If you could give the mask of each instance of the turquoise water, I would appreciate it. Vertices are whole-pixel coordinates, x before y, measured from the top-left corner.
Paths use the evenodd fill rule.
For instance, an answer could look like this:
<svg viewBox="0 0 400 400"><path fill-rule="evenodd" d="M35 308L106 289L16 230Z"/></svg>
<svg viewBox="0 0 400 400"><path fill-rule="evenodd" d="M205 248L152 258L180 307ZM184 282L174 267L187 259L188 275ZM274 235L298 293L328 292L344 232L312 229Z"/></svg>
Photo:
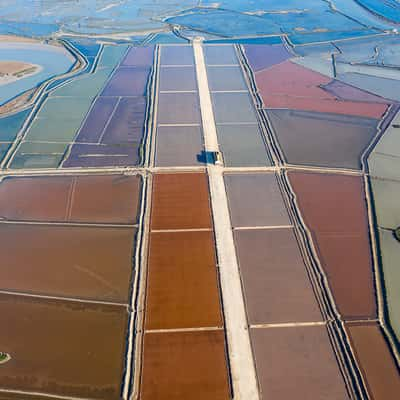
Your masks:
<svg viewBox="0 0 400 400"><path fill-rule="evenodd" d="M163 0L159 2L138 0L84 0L80 1L62 0L1 0L0 5L0 14L5 21L18 23L25 32L31 31L29 36L38 36L57 31L62 27L63 31L84 34L101 34L136 31L152 31L167 28L166 24L157 18L166 15L172 15L180 10L196 6L199 0ZM4 29L9 29L14 25L8 25ZM0 23L0 33L2 28Z"/></svg>
<svg viewBox="0 0 400 400"><path fill-rule="evenodd" d="M367 26L382 29L391 29L395 28L395 25L378 17L372 13L355 1L343 0L332 0L333 3L338 10L343 13L350 17L354 18L361 23Z"/></svg>
<svg viewBox="0 0 400 400"><path fill-rule="evenodd" d="M41 66L42 70L34 75L28 76L17 81L6 84L0 86L0 105L5 103L28 90L34 88L52 77L68 72L75 62L74 58L64 49L59 47L40 44L10 43L0 43L0 60L8 60L25 62Z"/></svg>
<svg viewBox="0 0 400 400"><path fill-rule="evenodd" d="M368 30L363 30L338 31L330 32L326 32L307 34L293 34L289 35L289 39L292 44L296 45L300 45L314 43L335 41L340 40L352 38L357 38L367 36L375 35L380 32L372 29Z"/></svg>
<svg viewBox="0 0 400 400"><path fill-rule="evenodd" d="M24 22L8 21L2 20L0 23L0 34L10 34L20 36L35 37L40 38L49 36L58 31L59 27L55 24L48 24L34 23L32 22L28 23Z"/></svg>
<svg viewBox="0 0 400 400"><path fill-rule="evenodd" d="M29 108L18 113L8 116L0 118L0 142L9 142L13 141L22 127L25 120L33 108Z"/></svg>
<svg viewBox="0 0 400 400"><path fill-rule="evenodd" d="M317 28L324 28L334 32L339 32L338 37L344 38L344 31L361 31L360 24L364 29L376 28L382 30L392 29L396 26L389 21L399 22L400 18L399 0L283 0L161 0L157 1L141 0L82 0L78 1L64 0L1 0L0 5L0 14L2 18L0 25L0 33L12 33L37 37L48 36L56 32L105 35L128 32L127 40L137 40L136 34L143 35L143 41L150 33L171 32L170 23L177 23L196 31L217 35L216 40L228 37L264 35L287 33L296 34L296 28L304 29L305 33ZM159 40L164 43L179 41L174 34L166 34L148 38L153 43ZM309 39L316 40L310 36L303 38L302 42Z"/></svg>
<svg viewBox="0 0 400 400"><path fill-rule="evenodd" d="M179 25L196 30L224 37L259 35L270 35L280 33L280 27L272 22L266 22L262 17L249 15L227 10L197 8L189 11L177 16L169 18L166 21L170 23Z"/></svg>
<svg viewBox="0 0 400 400"><path fill-rule="evenodd" d="M86 57L96 57L100 49L100 44L96 43L96 41L95 40L83 39L78 39L74 40L69 38L68 42L73 46Z"/></svg>
<svg viewBox="0 0 400 400"><path fill-rule="evenodd" d="M165 21L177 27L186 35L189 30L196 31L207 38L207 35L215 35L209 41L218 40L217 36L227 39L259 36L288 34L293 44L302 44L345 39L379 33L386 29L392 29L386 24L382 23L371 14L369 18L365 18L365 11L360 6L352 7L344 7L342 0L337 0L342 12L338 12L325 1L315 0L306 3L295 0L283 2L259 2L246 5L239 1L218 3L219 8L194 8L168 18ZM360 21L357 18L356 11L362 9ZM346 16L344 10L349 11Z"/></svg>
<svg viewBox="0 0 400 400"><path fill-rule="evenodd" d="M269 45L280 44L282 43L282 40L280 36L268 36L266 37L248 37L236 39L231 38L205 41L205 43L222 44L236 43L237 44L265 44Z"/></svg>
<svg viewBox="0 0 400 400"><path fill-rule="evenodd" d="M189 41L183 38L177 36L171 32L166 32L168 33L163 33L157 34L146 43L149 44L174 44L174 43L178 44L183 43L181 44L189 43Z"/></svg>
<svg viewBox="0 0 400 400"><path fill-rule="evenodd" d="M300 11L298 10L325 8L327 7L327 3L322 0L256 0L224 0L220 1L210 0L202 0L200 5L212 7L212 5L218 3L220 9L228 9L243 12L254 12L258 11L275 12L287 10L293 10Z"/></svg>
<svg viewBox="0 0 400 400"><path fill-rule="evenodd" d="M393 22L400 23L400 4L399 0L357 0L360 4L369 10L386 19Z"/></svg>

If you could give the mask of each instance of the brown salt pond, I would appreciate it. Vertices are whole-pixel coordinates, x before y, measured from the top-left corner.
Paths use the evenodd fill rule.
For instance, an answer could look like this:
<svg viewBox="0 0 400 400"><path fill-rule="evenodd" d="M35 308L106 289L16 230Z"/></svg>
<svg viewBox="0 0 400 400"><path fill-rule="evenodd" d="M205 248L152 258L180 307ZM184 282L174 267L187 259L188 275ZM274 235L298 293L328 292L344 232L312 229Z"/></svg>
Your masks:
<svg viewBox="0 0 400 400"><path fill-rule="evenodd" d="M0 215L2 219L15 220L36 220L63 221L65 220L71 181L71 177L7 177L2 180L0 184Z"/></svg>
<svg viewBox="0 0 400 400"><path fill-rule="evenodd" d="M398 399L400 391L400 372L397 367L379 326L375 323L347 323L346 329L350 337L351 343L367 386L371 399L376 400L394 400Z"/></svg>
<svg viewBox="0 0 400 400"><path fill-rule="evenodd" d="M207 228L211 229L211 213L210 209L208 183L206 174L202 173L176 173L172 174L155 174L153 178L153 202L151 218L151 228L154 230L177 229L196 229Z"/></svg>
<svg viewBox="0 0 400 400"><path fill-rule="evenodd" d="M215 253L213 235L211 231L195 231L191 232L172 232L152 233L150 239L147 294L146 305L146 329L169 329L222 326L222 321L218 287Z"/></svg>
<svg viewBox="0 0 400 400"><path fill-rule="evenodd" d="M0 224L0 251L2 255L2 260L0 264L0 289L37 294L126 303L128 302L129 290L133 264L134 241L136 230L132 228L109 228L46 225Z"/></svg>
<svg viewBox="0 0 400 400"><path fill-rule="evenodd" d="M376 316L376 308L373 269L371 257L367 214L363 182L362 177L337 174L319 173L305 173L291 171L288 175L304 220L311 233L322 265L327 277L340 313L346 319L372 318Z"/></svg>
<svg viewBox="0 0 400 400"><path fill-rule="evenodd" d="M70 220L74 221L85 222L124 223L136 223L140 201L139 197L141 190L141 177L138 175L131 176L115 175L101 175L97 176L79 176L75 181L74 195L71 207L71 213Z"/></svg>
<svg viewBox="0 0 400 400"><path fill-rule="evenodd" d="M105 175L90 176L66 176L8 177L3 179L0 184L0 215L2 219L12 220L74 222L121 223L136 223L138 211L139 197L141 189L141 176Z"/></svg>
<svg viewBox="0 0 400 400"><path fill-rule="evenodd" d="M266 230L260 229L252 230L235 230L234 235L237 252L246 299L247 311L250 324L284 323L321 321L322 319L298 246L297 242L292 229L270 229Z"/></svg>
<svg viewBox="0 0 400 400"><path fill-rule="evenodd" d="M241 174L225 174L225 181L231 216L232 226L237 227L290 225L289 217L274 173L243 173Z"/></svg>
<svg viewBox="0 0 400 400"><path fill-rule="evenodd" d="M144 361L142 373L140 400L225 400L231 399L227 374L224 335L223 330L212 330L210 331L151 333L146 333L144 340Z"/></svg>
<svg viewBox="0 0 400 400"><path fill-rule="evenodd" d="M300 398L305 399L343 400L349 399L325 326L309 326L307 327L295 327L251 329L251 337L259 382L261 389L261 400L284 400Z"/></svg>
<svg viewBox="0 0 400 400"><path fill-rule="evenodd" d="M0 294L0 314L8 329L0 329L0 342L3 350L11 355L12 359L0 367L0 385L3 389L18 390L97 399L120 399L120 390L124 366L125 339L128 313L125 307L105 305L84 304L77 302L56 301Z"/></svg>

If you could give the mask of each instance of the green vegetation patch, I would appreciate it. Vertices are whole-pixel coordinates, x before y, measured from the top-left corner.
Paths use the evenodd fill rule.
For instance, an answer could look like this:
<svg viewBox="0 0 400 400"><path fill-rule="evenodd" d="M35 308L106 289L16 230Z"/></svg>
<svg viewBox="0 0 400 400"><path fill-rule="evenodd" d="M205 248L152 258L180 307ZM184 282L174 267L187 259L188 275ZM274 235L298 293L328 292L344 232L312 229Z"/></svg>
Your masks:
<svg viewBox="0 0 400 400"><path fill-rule="evenodd" d="M0 364L4 363L10 360L10 358L11 358L9 354L2 352L0 352Z"/></svg>
<svg viewBox="0 0 400 400"><path fill-rule="evenodd" d="M396 228L394 231L394 235L396 239L400 242L400 227Z"/></svg>

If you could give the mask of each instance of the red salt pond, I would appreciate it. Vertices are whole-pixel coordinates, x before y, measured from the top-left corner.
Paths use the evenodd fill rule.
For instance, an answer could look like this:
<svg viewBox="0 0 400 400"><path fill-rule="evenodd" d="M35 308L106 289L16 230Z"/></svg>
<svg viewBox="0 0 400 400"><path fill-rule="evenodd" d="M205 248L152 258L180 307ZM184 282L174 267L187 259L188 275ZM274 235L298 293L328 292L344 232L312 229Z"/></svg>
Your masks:
<svg viewBox="0 0 400 400"><path fill-rule="evenodd" d="M133 260L135 229L128 227L119 228L86 226L71 226L24 224L0 224L0 251L2 255L2 260L0 264L0 289L35 294L124 303L128 303Z"/></svg>
<svg viewBox="0 0 400 400"><path fill-rule="evenodd" d="M151 229L149 244L147 288L141 379L139 399L144 400L227 400L231 398L229 384L222 313L219 295L218 280L207 177L204 173L153 174Z"/></svg>
<svg viewBox="0 0 400 400"><path fill-rule="evenodd" d="M365 102L342 101L329 92L322 89L319 85L327 85L331 80L330 78L289 61L285 62L255 73L255 78L257 86L266 108L284 108L354 115L376 118L381 118L389 104Z"/></svg>
<svg viewBox="0 0 400 400"><path fill-rule="evenodd" d="M139 196L141 188L141 176L133 176L113 175L68 176L7 177L0 182L0 214L3 219L14 220L65 222L127 223L136 223L139 203Z"/></svg>
<svg viewBox="0 0 400 400"><path fill-rule="evenodd" d="M189 232L172 232L152 233L150 238L146 314L146 329L168 329L223 326L219 296L213 235L211 231L191 231Z"/></svg>
<svg viewBox="0 0 400 400"><path fill-rule="evenodd" d="M227 400L231 398L228 381L224 340L224 334L222 330L214 330L212 331L178 332L152 333L146 333L144 340L144 362L142 373L140 400Z"/></svg>
<svg viewBox="0 0 400 400"><path fill-rule="evenodd" d="M400 393L400 374L394 359L383 336L383 333L377 323L347 323L346 329L350 337L351 343L363 375L371 399L376 400L393 400L397 399Z"/></svg>
<svg viewBox="0 0 400 400"><path fill-rule="evenodd" d="M340 313L345 319L376 318L376 308L374 282L369 237L369 231L363 181L361 177L338 174L291 172L287 174L296 195L296 199L305 222L313 237L314 243Z"/></svg>
<svg viewBox="0 0 400 400"><path fill-rule="evenodd" d="M209 201L209 196L207 176L203 173L178 173L174 174L155 174L153 180L153 199L151 228L154 230L169 229L194 229L211 228L211 213Z"/></svg>

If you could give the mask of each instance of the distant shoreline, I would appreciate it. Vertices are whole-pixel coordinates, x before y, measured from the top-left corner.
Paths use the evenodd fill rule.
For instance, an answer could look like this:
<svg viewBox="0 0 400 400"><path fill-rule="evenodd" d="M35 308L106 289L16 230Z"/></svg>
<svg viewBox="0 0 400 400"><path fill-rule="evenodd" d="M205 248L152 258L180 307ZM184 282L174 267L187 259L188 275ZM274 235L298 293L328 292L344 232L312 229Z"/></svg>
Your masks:
<svg viewBox="0 0 400 400"><path fill-rule="evenodd" d="M0 35L0 42L12 42L31 43L36 43L40 42L40 40L32 38L19 36L13 35Z"/></svg>

